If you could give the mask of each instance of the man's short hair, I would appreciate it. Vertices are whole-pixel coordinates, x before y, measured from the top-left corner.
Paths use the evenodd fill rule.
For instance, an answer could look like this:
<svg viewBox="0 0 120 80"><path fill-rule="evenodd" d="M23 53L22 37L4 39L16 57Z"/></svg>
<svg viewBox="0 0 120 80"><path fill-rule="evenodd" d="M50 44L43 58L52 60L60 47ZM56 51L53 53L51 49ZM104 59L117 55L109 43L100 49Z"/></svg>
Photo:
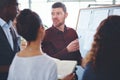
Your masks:
<svg viewBox="0 0 120 80"><path fill-rule="evenodd" d="M67 12L67 10L65 4L64 4L61 2L57 2L53 4L52 7L53 8L62 8L65 13Z"/></svg>

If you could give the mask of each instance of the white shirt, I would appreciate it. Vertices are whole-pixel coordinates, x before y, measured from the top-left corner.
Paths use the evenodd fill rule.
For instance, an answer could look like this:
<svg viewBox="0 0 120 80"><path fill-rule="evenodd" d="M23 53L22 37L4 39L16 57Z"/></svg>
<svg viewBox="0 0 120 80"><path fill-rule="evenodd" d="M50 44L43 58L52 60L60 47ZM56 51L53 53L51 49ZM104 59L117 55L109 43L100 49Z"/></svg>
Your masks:
<svg viewBox="0 0 120 80"><path fill-rule="evenodd" d="M10 32L10 28L12 25L12 21L8 22L10 23L8 25L1 17L0 19L0 25L2 28L6 36L11 47L13 50L13 41L12 36Z"/></svg>
<svg viewBox="0 0 120 80"><path fill-rule="evenodd" d="M21 57L17 56L17 53L10 67L8 78L8 80L57 80L57 66L55 62L54 62L52 58L45 54L37 56L29 57Z"/></svg>

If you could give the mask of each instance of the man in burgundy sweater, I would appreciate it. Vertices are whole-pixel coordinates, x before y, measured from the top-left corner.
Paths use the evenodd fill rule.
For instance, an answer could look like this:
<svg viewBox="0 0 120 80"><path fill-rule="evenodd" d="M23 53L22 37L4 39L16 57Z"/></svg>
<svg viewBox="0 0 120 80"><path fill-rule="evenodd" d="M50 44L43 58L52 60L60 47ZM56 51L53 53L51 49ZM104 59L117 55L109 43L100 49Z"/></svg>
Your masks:
<svg viewBox="0 0 120 80"><path fill-rule="evenodd" d="M52 12L51 12L53 24L52 27L48 28L46 31L46 35L43 41L42 46L44 52L53 57L63 60L76 60L78 65L81 65L81 61L82 59L81 54L79 50L79 45L78 38L77 34L75 30L71 28L66 26L65 24L65 20L68 14L66 8L66 7L63 3L59 2L57 2L53 4L52 7Z"/></svg>
<svg viewBox="0 0 120 80"><path fill-rule="evenodd" d="M46 31L46 35L42 43L42 48L44 52L51 56L55 58L57 58L61 60L76 60L78 65L82 65L81 64L82 59L81 54L79 50L79 45L78 36L75 30L71 28L66 26L65 24L65 20L68 15L66 8L66 7L63 3L59 2L57 2L53 4L52 7L52 12L51 12L53 24L52 27L48 28ZM77 80L77 76L76 79L74 80Z"/></svg>

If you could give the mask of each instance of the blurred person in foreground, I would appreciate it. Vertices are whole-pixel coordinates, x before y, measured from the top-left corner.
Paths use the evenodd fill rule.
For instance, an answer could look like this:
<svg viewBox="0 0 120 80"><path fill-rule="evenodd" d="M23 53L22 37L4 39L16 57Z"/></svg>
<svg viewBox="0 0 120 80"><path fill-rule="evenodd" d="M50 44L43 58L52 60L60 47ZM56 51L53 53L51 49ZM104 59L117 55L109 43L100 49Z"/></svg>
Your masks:
<svg viewBox="0 0 120 80"><path fill-rule="evenodd" d="M17 51L18 52L20 50L19 39L17 33L14 28L13 25L13 21L17 14L19 10L18 8L18 4L17 0L0 0L0 80L7 80L8 75L9 67Z"/></svg>
<svg viewBox="0 0 120 80"><path fill-rule="evenodd" d="M16 27L18 34L24 38L27 42L27 44L26 48L25 48L16 54L10 67L9 71L8 80L57 80L57 66L53 59L52 58L42 51L41 47L41 43L43 39L45 34L45 30L43 26L42 20L41 19L38 15L38 14L34 12L29 9L24 9L24 10L20 12L16 19Z"/></svg>
<svg viewBox="0 0 120 80"><path fill-rule="evenodd" d="M102 21L97 29L97 31L95 35L94 34L94 39L91 50L89 51L87 55L84 59L83 61L85 68L85 69L82 80L120 80L120 16L112 15L114 16L110 16Z"/></svg>

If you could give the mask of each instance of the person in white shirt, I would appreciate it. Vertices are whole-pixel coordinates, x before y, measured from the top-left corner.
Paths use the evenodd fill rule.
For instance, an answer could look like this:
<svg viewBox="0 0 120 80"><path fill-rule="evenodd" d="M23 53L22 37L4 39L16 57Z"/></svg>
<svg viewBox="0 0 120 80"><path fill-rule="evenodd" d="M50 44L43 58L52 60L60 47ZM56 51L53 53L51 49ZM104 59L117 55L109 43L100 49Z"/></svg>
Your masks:
<svg viewBox="0 0 120 80"><path fill-rule="evenodd" d="M38 15L38 14L33 11L29 9L25 9L20 12L21 13L17 16L16 21L16 28L19 35L23 37L27 41L27 45L25 49L22 50L16 54L10 67L9 72L8 79L6 80L57 80L57 66L55 62L53 61L52 57L48 56L47 54L42 51L41 46L42 46L41 43L44 37L45 33L45 31L42 22L41 18Z"/></svg>

